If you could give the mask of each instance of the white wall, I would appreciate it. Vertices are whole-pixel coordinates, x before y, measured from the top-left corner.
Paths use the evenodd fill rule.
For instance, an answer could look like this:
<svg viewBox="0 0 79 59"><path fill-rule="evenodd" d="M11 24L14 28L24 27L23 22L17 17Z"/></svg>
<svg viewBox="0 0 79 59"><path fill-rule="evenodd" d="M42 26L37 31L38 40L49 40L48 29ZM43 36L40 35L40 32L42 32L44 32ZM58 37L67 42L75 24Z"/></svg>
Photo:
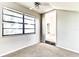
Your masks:
<svg viewBox="0 0 79 59"><path fill-rule="evenodd" d="M62 10L57 10L57 44L55 44L59 47L67 49L75 52L79 53L79 12L70 11Z"/></svg>
<svg viewBox="0 0 79 59"><path fill-rule="evenodd" d="M32 11L28 9L23 6L20 5L16 3L4 2L6 3L0 3L1 7L0 5L0 56L4 55L17 50L22 48L30 46L36 44L40 42L40 14L39 14L34 11ZM7 36L2 36L2 20L1 15L2 17L2 11L1 11L3 7L7 7L13 9L24 13L27 14L27 13L33 16L35 16L36 20L36 34L29 34L21 35Z"/></svg>
<svg viewBox="0 0 79 59"><path fill-rule="evenodd" d="M54 11L51 11L47 13L46 12L43 16L43 39L46 40L53 42L56 42L56 10L52 10ZM48 34L48 29L47 24L49 24L49 32Z"/></svg>

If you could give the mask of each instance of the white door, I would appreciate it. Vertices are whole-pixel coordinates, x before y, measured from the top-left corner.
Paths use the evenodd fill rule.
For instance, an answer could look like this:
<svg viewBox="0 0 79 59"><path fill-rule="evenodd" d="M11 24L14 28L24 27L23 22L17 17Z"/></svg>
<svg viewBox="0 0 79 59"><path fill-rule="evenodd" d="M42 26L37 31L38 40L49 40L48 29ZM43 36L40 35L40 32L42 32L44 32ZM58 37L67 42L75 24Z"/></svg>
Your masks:
<svg viewBox="0 0 79 59"><path fill-rule="evenodd" d="M55 10L50 12L49 12L44 15L44 20L45 18L44 23L45 21L43 28L45 25L45 32L46 30L45 35L45 40L53 42L56 42L56 11Z"/></svg>

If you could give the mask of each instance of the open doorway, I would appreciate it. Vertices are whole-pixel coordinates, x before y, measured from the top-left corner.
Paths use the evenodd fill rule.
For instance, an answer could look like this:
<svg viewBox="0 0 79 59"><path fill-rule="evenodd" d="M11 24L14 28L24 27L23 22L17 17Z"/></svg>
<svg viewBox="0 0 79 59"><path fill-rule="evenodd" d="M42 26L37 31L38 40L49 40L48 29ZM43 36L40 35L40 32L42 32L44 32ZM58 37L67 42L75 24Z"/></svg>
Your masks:
<svg viewBox="0 0 79 59"><path fill-rule="evenodd" d="M52 44L50 45L55 45L56 43L56 11L54 10L49 12L48 12L44 14L43 22L43 26L44 36L45 38L44 39L45 43Z"/></svg>

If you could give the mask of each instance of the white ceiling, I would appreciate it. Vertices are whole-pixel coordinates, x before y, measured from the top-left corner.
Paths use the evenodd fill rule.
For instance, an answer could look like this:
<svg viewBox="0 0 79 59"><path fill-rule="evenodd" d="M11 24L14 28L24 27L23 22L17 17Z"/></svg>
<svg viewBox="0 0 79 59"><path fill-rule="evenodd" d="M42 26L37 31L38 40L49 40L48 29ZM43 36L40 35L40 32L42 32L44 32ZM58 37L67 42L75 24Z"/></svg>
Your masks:
<svg viewBox="0 0 79 59"><path fill-rule="evenodd" d="M61 9L68 10L79 11L79 3L77 2L41 2L44 3L48 3L50 5L45 5L47 6L43 5L45 6L41 5L40 8L34 8L30 10L33 10L39 13L44 13L54 9ZM29 8L29 9L33 7L34 7L34 2L17 2L20 4L24 6Z"/></svg>

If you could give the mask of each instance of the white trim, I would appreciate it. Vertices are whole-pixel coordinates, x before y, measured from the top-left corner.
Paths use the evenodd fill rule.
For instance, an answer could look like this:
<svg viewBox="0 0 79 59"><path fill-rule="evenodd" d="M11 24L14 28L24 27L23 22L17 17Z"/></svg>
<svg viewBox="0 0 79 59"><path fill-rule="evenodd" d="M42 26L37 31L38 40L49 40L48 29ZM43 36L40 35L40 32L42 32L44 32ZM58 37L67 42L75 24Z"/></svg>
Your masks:
<svg viewBox="0 0 79 59"><path fill-rule="evenodd" d="M40 42L36 42L30 45L29 44L24 46L11 51L9 51L0 55L0 57L11 53L15 52L24 48L29 47L33 45L38 44Z"/></svg>
<svg viewBox="0 0 79 59"><path fill-rule="evenodd" d="M79 51L73 50L69 48L66 48L62 46L58 45L55 46L61 48L62 48L66 50L68 50L72 52L77 53L79 54Z"/></svg>

